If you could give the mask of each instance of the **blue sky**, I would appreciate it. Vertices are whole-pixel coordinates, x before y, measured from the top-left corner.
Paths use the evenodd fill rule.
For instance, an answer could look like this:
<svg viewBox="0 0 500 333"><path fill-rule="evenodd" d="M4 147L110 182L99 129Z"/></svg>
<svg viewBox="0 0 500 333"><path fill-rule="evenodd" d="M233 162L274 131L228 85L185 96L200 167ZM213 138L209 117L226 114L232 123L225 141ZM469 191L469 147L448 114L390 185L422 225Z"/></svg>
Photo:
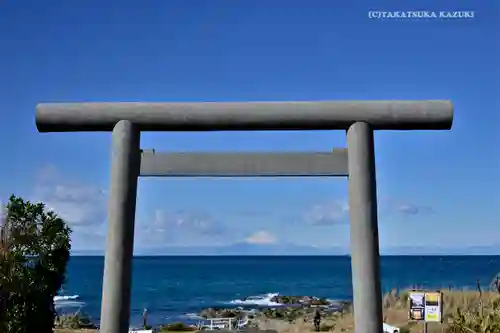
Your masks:
<svg viewBox="0 0 500 333"><path fill-rule="evenodd" d="M353 1L349 4L331 1L227 1L129 1L57 1L6 1L0 5L1 110L0 137L5 161L0 164L0 195L5 200L11 192L33 200L42 200L65 217L74 229L73 242L74 249L101 249L105 240L106 194L109 181L110 133L37 133L34 123L35 104L46 101L193 101L401 99L451 99L455 105L455 121L451 132L376 132L380 238L382 248L405 245L442 246L498 245L500 162L498 151L500 124L498 92L498 58L499 4L494 1ZM136 250L159 246L222 245L237 242L302 244L317 246L348 246L347 180L343 179L205 180L141 179L136 222ZM343 132L320 131L316 132L202 133L143 133L142 147L165 151L249 151L308 150L325 151L346 145ZM368 10L416 10L473 10L476 17L466 20L369 20Z"/></svg>

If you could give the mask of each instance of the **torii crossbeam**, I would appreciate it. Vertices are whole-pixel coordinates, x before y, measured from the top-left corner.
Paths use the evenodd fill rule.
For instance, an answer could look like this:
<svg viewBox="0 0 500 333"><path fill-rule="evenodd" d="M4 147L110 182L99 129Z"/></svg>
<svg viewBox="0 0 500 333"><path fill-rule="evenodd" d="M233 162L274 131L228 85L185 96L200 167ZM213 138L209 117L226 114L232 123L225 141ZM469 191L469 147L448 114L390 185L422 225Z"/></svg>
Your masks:
<svg viewBox="0 0 500 333"><path fill-rule="evenodd" d="M129 329L131 277L138 176L200 177L225 177L348 176L348 189L349 193L352 275L355 327L356 333L382 333L382 318L375 167L373 130L450 130L453 122L453 104L448 101L322 101L316 102L161 103L45 103L37 105L36 120L37 129L42 132L112 131L112 157L109 196L108 231L104 271L100 331L104 333L126 333ZM335 149L330 152L264 153L159 153L140 149L140 131L254 131L258 130L347 130L347 149Z"/></svg>

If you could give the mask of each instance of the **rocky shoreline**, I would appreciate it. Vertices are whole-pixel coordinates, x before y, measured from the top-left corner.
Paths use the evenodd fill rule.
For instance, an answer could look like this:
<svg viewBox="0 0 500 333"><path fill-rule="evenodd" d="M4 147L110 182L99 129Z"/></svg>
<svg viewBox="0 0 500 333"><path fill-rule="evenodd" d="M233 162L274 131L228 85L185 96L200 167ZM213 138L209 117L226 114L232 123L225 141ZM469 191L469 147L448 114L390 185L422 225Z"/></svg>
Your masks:
<svg viewBox="0 0 500 333"><path fill-rule="evenodd" d="M342 301L331 301L323 298L319 298L311 296L297 296L277 295L269 300L277 305L258 306L257 305L244 307L240 306L231 308L227 307L220 308L214 307L203 309L198 315L204 319L221 318L235 318L240 319L247 318L251 321L257 321L261 319L274 319L292 322L299 318L305 318L312 317L317 308L324 317L334 314L341 314L350 308L352 302Z"/></svg>

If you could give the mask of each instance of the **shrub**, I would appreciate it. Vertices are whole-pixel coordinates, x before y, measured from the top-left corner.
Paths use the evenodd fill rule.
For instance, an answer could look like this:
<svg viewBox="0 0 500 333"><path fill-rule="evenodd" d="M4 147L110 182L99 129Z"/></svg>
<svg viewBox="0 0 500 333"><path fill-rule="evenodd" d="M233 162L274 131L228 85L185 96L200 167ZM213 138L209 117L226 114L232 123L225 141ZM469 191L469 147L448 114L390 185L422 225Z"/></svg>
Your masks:
<svg viewBox="0 0 500 333"><path fill-rule="evenodd" d="M47 333L52 332L56 313L54 307L53 298L64 283L66 266L70 253L70 229L63 220L54 213L45 211L45 206L41 203L34 204L19 197L12 195L7 203L0 228L0 290L2 299L0 313L0 331L12 333Z"/></svg>
<svg viewBox="0 0 500 333"><path fill-rule="evenodd" d="M405 326L400 327L399 332L402 333L411 333L411 329L410 326L407 325Z"/></svg>
<svg viewBox="0 0 500 333"><path fill-rule="evenodd" d="M55 328L72 329L80 329L84 328L91 329L97 328L91 321L89 317L81 313L76 313L74 314L68 314L57 316L55 322Z"/></svg>
<svg viewBox="0 0 500 333"><path fill-rule="evenodd" d="M335 331L335 323L331 323L333 324L322 324L320 327L320 331L322 332L326 332Z"/></svg>
<svg viewBox="0 0 500 333"><path fill-rule="evenodd" d="M189 331L195 331L196 329L190 326L188 326L181 322L175 322L177 323L172 323L161 327L160 331L163 332L167 332Z"/></svg>
<svg viewBox="0 0 500 333"><path fill-rule="evenodd" d="M500 332L500 300L497 299L490 303L481 303L477 306L462 310L458 307L452 318L452 322L448 329L448 333L495 333Z"/></svg>

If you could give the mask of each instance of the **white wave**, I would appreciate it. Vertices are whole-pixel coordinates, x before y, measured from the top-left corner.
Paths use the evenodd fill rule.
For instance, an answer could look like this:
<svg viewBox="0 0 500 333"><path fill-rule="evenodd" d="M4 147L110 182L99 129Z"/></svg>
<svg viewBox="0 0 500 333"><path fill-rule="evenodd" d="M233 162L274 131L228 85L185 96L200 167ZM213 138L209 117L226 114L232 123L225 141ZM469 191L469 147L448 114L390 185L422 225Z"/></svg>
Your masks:
<svg viewBox="0 0 500 333"><path fill-rule="evenodd" d="M203 319L204 319L204 318L195 313L186 313L186 314L179 316L182 318L192 319L194 320L199 319L197 320Z"/></svg>
<svg viewBox="0 0 500 333"><path fill-rule="evenodd" d="M56 295L58 296L54 296L54 302L64 301L75 300L79 299L80 296L78 295Z"/></svg>
<svg viewBox="0 0 500 333"><path fill-rule="evenodd" d="M254 296L250 296L243 299L242 300L238 299L230 301L229 303L234 304L246 305L267 306L278 306L282 305L282 304L272 301L272 298L279 295L279 293L266 293L268 294Z"/></svg>
<svg viewBox="0 0 500 333"><path fill-rule="evenodd" d="M326 300L330 305L335 306L340 306L344 304L345 304L345 300L333 299L327 298Z"/></svg>
<svg viewBox="0 0 500 333"><path fill-rule="evenodd" d="M65 309L70 310L79 309L83 308L86 304L87 303L79 301L71 300L62 300L64 301L55 302L54 305L56 310L63 310Z"/></svg>

